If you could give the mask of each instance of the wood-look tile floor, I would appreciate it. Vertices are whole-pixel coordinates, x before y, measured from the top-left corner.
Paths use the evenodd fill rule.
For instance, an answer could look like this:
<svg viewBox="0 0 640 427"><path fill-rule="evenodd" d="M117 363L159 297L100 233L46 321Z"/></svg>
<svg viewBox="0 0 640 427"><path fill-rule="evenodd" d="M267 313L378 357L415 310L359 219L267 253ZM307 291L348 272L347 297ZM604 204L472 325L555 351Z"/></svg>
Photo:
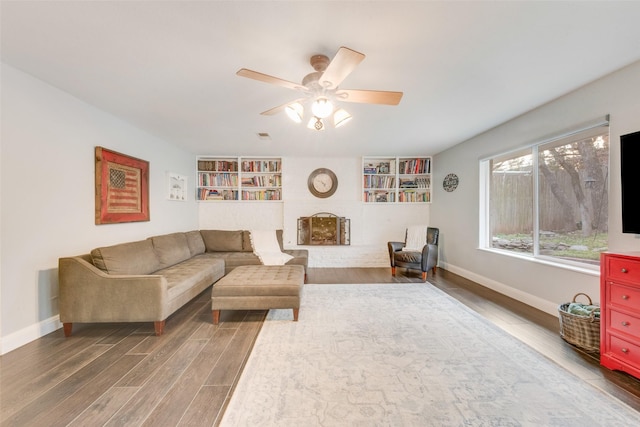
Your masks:
<svg viewBox="0 0 640 427"><path fill-rule="evenodd" d="M138 426L216 426L219 422L266 315L266 311L222 311L220 325L214 326L211 321L209 289L168 318L164 335L156 338L152 324L100 324L74 325L73 337L65 338L59 330L0 357L0 425L5 426ZM596 385L640 412L640 381L626 374L601 368L596 357L582 352L562 340L558 333L558 319L439 268L435 275L428 273L430 282L587 382ZM308 270L308 283L347 283L351 284L421 282L419 275L402 270L393 278L388 268L312 269Z"/></svg>

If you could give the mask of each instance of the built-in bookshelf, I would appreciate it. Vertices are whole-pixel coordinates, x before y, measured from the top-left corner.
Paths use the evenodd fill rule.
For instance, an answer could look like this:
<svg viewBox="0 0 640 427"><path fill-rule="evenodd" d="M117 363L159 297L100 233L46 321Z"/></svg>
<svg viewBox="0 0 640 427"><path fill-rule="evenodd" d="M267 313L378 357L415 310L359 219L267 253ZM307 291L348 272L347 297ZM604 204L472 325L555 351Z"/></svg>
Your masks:
<svg viewBox="0 0 640 427"><path fill-rule="evenodd" d="M432 158L427 156L419 157L363 157L362 167L363 187L363 202L372 203L431 203L431 178Z"/></svg>
<svg viewBox="0 0 640 427"><path fill-rule="evenodd" d="M196 201L236 201L240 200L263 201L282 201L282 174L281 169L282 163L280 158L226 157L197 156L197 174Z"/></svg>

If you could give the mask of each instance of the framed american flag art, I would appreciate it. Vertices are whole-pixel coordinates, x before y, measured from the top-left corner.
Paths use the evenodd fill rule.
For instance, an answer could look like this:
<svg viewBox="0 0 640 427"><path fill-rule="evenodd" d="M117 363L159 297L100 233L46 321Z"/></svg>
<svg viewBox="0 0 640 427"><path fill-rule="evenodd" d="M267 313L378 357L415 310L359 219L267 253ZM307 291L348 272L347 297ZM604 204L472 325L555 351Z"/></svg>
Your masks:
<svg viewBox="0 0 640 427"><path fill-rule="evenodd" d="M95 224L103 224L146 221L150 221L149 206L149 162L100 147L95 147Z"/></svg>

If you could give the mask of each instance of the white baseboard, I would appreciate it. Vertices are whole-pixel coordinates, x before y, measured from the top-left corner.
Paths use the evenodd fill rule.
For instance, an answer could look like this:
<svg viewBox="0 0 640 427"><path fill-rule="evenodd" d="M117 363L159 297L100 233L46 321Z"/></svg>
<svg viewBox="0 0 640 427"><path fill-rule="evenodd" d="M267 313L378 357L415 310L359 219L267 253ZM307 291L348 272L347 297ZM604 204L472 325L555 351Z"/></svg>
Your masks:
<svg viewBox="0 0 640 427"><path fill-rule="evenodd" d="M5 354L28 343L44 336L62 327L58 315L57 315L30 326L22 329L2 338L0 342L0 355Z"/></svg>
<svg viewBox="0 0 640 427"><path fill-rule="evenodd" d="M558 303L551 302L496 281L450 264L440 263L439 267L478 283L483 286L519 301L556 317L558 317Z"/></svg>

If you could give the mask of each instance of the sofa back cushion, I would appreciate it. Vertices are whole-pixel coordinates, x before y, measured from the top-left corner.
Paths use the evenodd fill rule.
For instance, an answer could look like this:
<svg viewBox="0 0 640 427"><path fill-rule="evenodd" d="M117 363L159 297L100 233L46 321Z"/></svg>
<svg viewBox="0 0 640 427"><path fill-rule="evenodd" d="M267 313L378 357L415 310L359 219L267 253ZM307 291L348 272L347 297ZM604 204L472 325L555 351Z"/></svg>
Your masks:
<svg viewBox="0 0 640 427"><path fill-rule="evenodd" d="M241 230L230 231L226 230L201 230L201 234L204 241L207 252L236 252L243 251L243 231Z"/></svg>
<svg viewBox="0 0 640 427"><path fill-rule="evenodd" d="M155 253L151 239L146 240L124 243L112 246L97 248L91 251L91 255L94 265L109 274L149 274L160 269L160 263Z"/></svg>
<svg viewBox="0 0 640 427"><path fill-rule="evenodd" d="M243 249L241 249L245 252L253 252L252 242L251 238L251 234L249 230L243 230L242 235L243 245Z"/></svg>
<svg viewBox="0 0 640 427"><path fill-rule="evenodd" d="M179 233L181 232L157 236L150 237L157 257L160 263L160 268L164 268L172 266L190 258L191 255L187 240L185 233Z"/></svg>
<svg viewBox="0 0 640 427"><path fill-rule="evenodd" d="M190 252L191 257L200 254L204 253L206 249L202 236L199 230L195 230L185 233L185 234Z"/></svg>

